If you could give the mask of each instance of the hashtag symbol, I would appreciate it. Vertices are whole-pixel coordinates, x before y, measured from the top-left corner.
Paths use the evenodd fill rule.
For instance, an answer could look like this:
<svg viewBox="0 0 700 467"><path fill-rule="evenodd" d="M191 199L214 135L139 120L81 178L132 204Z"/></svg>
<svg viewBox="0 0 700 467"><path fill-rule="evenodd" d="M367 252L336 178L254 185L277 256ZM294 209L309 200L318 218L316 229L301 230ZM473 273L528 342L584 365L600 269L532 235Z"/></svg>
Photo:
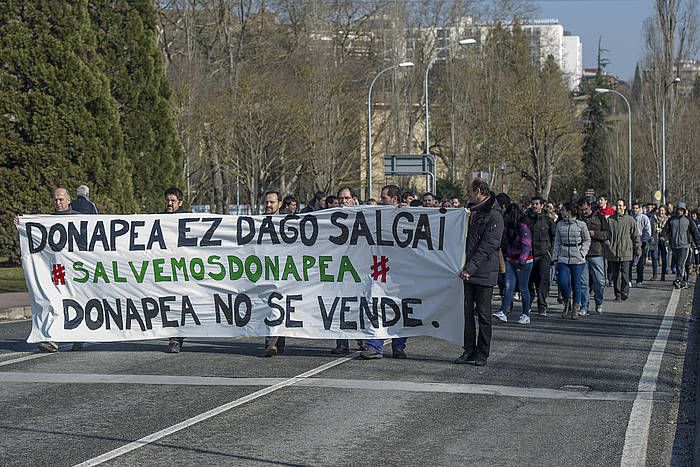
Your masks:
<svg viewBox="0 0 700 467"><path fill-rule="evenodd" d="M65 285L65 268L60 264L52 264L52 282L56 285Z"/></svg>
<svg viewBox="0 0 700 467"><path fill-rule="evenodd" d="M372 273L372 277L375 281L381 277L381 282L386 282L386 275L389 270L388 263L388 258L385 256L381 256L381 258L378 262L378 258L375 254L373 257L373 264L371 267Z"/></svg>

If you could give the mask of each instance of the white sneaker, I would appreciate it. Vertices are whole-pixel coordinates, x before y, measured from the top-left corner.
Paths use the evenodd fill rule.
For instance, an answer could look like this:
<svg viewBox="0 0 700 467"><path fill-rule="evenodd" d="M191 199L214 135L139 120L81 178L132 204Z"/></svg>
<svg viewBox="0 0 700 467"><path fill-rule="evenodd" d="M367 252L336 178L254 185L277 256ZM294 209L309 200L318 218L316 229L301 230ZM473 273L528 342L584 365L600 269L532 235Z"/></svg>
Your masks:
<svg viewBox="0 0 700 467"><path fill-rule="evenodd" d="M580 316L586 316L588 315L588 311L584 309L581 309L578 314Z"/></svg>
<svg viewBox="0 0 700 467"><path fill-rule="evenodd" d="M505 323L507 322L507 315L504 313L500 311L492 314L492 317L496 318L502 322Z"/></svg>
<svg viewBox="0 0 700 467"><path fill-rule="evenodd" d="M529 316L525 314L521 314L518 320L518 323L523 325L530 324L530 320Z"/></svg>
<svg viewBox="0 0 700 467"><path fill-rule="evenodd" d="M603 306L601 305L597 305L595 310L596 314L602 314L603 312Z"/></svg>

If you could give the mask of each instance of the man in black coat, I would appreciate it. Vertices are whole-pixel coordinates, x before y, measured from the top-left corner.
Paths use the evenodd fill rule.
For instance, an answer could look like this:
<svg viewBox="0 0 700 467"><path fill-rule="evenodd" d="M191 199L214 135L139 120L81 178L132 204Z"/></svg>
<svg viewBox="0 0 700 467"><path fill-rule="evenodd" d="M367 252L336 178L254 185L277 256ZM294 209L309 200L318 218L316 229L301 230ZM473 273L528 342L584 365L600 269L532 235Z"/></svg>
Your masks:
<svg viewBox="0 0 700 467"><path fill-rule="evenodd" d="M466 243L466 263L459 275L464 282L464 353L454 361L458 364L470 363L480 367L486 365L489 354L491 335L491 306L493 287L497 284L499 268L499 251L504 228L503 220L499 204L495 201L495 195L489 191L488 182L476 177L470 184L468 191L470 213ZM479 331L477 339L474 317L475 313L479 322Z"/></svg>
<svg viewBox="0 0 700 467"><path fill-rule="evenodd" d="M76 189L77 194L77 198L71 202L70 206L73 211L77 211L78 213L89 214L98 214L98 211L94 203L88 198L89 192L89 188L85 185L81 185Z"/></svg>
<svg viewBox="0 0 700 467"><path fill-rule="evenodd" d="M164 209L163 214L185 213L190 212L183 208L184 196L182 191L176 187L169 187L164 193L165 208ZM169 338L168 353L179 353L181 349L185 339L184 337L174 337Z"/></svg>

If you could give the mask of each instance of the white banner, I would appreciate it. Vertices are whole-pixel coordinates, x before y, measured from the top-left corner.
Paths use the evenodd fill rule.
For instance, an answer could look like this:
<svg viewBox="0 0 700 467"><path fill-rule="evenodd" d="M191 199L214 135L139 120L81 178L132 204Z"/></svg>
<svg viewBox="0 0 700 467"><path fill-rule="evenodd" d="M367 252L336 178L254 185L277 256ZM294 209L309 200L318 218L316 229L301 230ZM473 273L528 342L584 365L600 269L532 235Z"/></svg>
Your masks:
<svg viewBox="0 0 700 467"><path fill-rule="evenodd" d="M173 214L118 216L57 215L21 216L19 227L23 265L32 305L33 327L27 342L118 341L179 337L282 336L326 339L341 338L354 339L429 335L462 344L463 336L463 286L458 274L465 260L466 211L462 209L397 208L389 205L328 210L298 215L252 216L226 216L206 214Z"/></svg>

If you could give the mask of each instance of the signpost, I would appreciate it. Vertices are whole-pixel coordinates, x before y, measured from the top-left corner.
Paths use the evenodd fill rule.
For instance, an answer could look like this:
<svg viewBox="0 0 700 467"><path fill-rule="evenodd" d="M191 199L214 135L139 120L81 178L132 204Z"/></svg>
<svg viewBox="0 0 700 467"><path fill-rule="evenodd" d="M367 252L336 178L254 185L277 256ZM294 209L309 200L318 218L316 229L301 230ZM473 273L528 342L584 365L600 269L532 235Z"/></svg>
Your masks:
<svg viewBox="0 0 700 467"><path fill-rule="evenodd" d="M430 176L431 181L429 186L426 178L426 189L435 192L436 188L435 163L435 156L431 154L409 155L411 154L386 154L384 157L384 169L385 175L425 175Z"/></svg>

